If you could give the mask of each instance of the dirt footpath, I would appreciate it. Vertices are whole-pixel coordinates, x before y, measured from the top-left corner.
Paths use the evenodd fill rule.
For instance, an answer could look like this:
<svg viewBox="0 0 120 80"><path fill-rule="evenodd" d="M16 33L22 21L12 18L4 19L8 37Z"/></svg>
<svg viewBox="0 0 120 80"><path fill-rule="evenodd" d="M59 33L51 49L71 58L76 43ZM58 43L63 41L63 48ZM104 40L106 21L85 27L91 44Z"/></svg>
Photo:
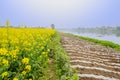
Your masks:
<svg viewBox="0 0 120 80"><path fill-rule="evenodd" d="M75 37L64 34L61 34L62 41L62 45L63 47L66 51L68 56L70 56L71 67L77 68L78 72L78 76L79 76L81 80L120 80L120 52L114 50L110 48L108 48L94 44L95 43L91 43L81 39L79 39Z"/></svg>

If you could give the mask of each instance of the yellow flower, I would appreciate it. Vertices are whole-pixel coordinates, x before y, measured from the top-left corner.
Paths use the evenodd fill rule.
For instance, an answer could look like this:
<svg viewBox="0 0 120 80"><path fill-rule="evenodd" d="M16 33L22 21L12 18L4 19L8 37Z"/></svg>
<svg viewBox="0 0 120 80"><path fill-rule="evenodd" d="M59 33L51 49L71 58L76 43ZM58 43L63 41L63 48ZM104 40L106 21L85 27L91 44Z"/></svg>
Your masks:
<svg viewBox="0 0 120 80"><path fill-rule="evenodd" d="M42 52L43 55L47 55L47 52Z"/></svg>
<svg viewBox="0 0 120 80"><path fill-rule="evenodd" d="M8 56L7 52L8 52L6 48L1 48L0 50L0 54L3 55L4 55Z"/></svg>
<svg viewBox="0 0 120 80"><path fill-rule="evenodd" d="M44 48L44 46L42 46L41 49L42 51Z"/></svg>
<svg viewBox="0 0 120 80"><path fill-rule="evenodd" d="M2 74L2 78L3 78L9 74L8 72L3 72Z"/></svg>
<svg viewBox="0 0 120 80"><path fill-rule="evenodd" d="M50 52L50 49L46 50L49 52Z"/></svg>
<svg viewBox="0 0 120 80"><path fill-rule="evenodd" d="M18 80L18 78L13 78L13 80Z"/></svg>
<svg viewBox="0 0 120 80"><path fill-rule="evenodd" d="M30 46L31 45L28 41L24 41L23 44L25 46Z"/></svg>
<svg viewBox="0 0 120 80"><path fill-rule="evenodd" d="M31 70L31 66L29 65L27 65L26 67L25 65L25 69L30 71Z"/></svg>
<svg viewBox="0 0 120 80"><path fill-rule="evenodd" d="M22 71L21 75L22 74L24 77L26 75L26 71Z"/></svg>
<svg viewBox="0 0 120 80"><path fill-rule="evenodd" d="M33 80L31 78L28 80Z"/></svg>
<svg viewBox="0 0 120 80"><path fill-rule="evenodd" d="M4 64L2 65L8 66L8 62L9 64L8 60L4 59L3 59L2 63Z"/></svg>
<svg viewBox="0 0 120 80"><path fill-rule="evenodd" d="M17 55L19 51L18 49L15 50L10 51L10 53L9 53L12 58L17 58Z"/></svg>
<svg viewBox="0 0 120 80"><path fill-rule="evenodd" d="M25 58L23 59L22 60L23 65L24 64L28 64L29 62L29 58Z"/></svg>

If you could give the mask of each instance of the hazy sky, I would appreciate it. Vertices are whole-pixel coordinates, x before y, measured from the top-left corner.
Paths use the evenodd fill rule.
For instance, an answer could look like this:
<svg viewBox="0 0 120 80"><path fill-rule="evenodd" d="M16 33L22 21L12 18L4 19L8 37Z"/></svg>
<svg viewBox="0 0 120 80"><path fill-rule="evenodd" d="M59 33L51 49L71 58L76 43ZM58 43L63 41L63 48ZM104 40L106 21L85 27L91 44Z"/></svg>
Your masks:
<svg viewBox="0 0 120 80"><path fill-rule="evenodd" d="M5 25L5 21L8 20L10 20L11 24L16 26L22 24L24 24L32 26L51 26L49 25L53 23L57 26L55 27L87 27L106 26L116 26L120 25L120 0L0 0L0 24Z"/></svg>

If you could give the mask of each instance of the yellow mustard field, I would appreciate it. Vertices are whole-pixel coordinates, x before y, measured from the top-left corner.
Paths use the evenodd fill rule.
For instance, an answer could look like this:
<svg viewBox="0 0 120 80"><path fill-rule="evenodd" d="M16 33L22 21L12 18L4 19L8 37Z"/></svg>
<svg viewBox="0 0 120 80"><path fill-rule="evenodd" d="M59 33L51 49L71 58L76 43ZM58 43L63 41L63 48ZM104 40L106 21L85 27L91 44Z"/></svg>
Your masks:
<svg viewBox="0 0 120 80"><path fill-rule="evenodd" d="M0 28L0 80L34 80L38 79L37 80L41 77L44 77L44 69L47 65L49 59L48 55L51 53L51 49L52 43L51 45L52 39L54 36L56 31L52 29L48 29L32 28Z"/></svg>

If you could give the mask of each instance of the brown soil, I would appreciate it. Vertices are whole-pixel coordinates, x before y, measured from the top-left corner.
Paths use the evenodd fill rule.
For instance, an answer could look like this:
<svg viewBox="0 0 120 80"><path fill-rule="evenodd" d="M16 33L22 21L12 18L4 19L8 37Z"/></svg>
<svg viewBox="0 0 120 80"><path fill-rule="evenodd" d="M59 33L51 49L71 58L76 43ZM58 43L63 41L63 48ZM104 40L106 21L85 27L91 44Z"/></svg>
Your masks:
<svg viewBox="0 0 120 80"><path fill-rule="evenodd" d="M63 33L60 34L62 39L61 42L64 49L66 50L67 54L70 58L71 63L71 67L73 67L77 68L78 71L77 71L81 80L119 80L120 78L120 52L118 51L116 51L110 48L108 48L98 45L95 44L81 39L76 38L76 37L65 34L61 34ZM82 76L85 74L87 74L86 76ZM89 76L91 75L95 75L95 77L93 76ZM96 77L96 76L100 76L101 77Z"/></svg>

